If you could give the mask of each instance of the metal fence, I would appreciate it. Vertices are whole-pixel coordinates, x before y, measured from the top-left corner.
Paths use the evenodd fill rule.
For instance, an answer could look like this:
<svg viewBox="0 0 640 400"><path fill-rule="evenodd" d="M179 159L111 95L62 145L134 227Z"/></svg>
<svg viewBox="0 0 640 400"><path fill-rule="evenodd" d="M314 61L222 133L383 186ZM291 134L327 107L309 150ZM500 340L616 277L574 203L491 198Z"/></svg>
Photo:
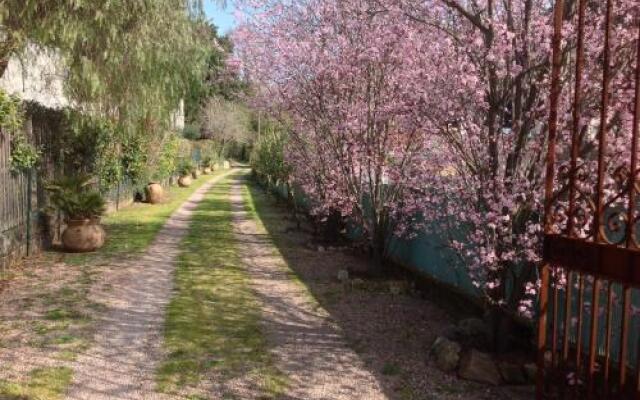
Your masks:
<svg viewBox="0 0 640 400"><path fill-rule="evenodd" d="M0 265L3 269L8 262L8 257L18 257L27 251L23 246L18 246L17 243L26 243L27 239L26 221L28 220L28 200L29 202L27 177L23 174L16 174L10 170L10 139L8 135L0 133Z"/></svg>
<svg viewBox="0 0 640 400"><path fill-rule="evenodd" d="M6 133L0 131L0 272L4 273L7 266L13 261L40 249L43 243L43 226L39 220L39 215L37 211L45 206L45 199L43 183L54 177L54 170L52 162L52 155L47 151L43 151L41 166L37 171L23 172L13 171L11 167L11 137ZM25 132L32 143L47 149L46 143L51 143L55 134L55 126L48 123L45 115L35 116L29 115L25 125Z"/></svg>
<svg viewBox="0 0 640 400"><path fill-rule="evenodd" d="M47 196L44 188L46 183L59 178L70 172L65 166L64 152L56 145L62 129L62 112L37 108L27 114L25 130L28 137L42 152L38 167L29 173L11 171L10 155L11 151L11 140L8 134L0 132L0 276L4 275L10 265L22 257L59 244L64 223L61 213L49 210ZM103 191L110 210L116 210L133 202L136 192L136 188L129 180Z"/></svg>

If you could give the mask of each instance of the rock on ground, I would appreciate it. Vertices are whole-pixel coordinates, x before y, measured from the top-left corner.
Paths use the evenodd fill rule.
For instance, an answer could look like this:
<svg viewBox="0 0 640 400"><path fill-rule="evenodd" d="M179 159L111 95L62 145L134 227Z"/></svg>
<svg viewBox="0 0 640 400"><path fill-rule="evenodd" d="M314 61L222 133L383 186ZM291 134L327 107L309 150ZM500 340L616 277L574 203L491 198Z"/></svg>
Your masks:
<svg viewBox="0 0 640 400"><path fill-rule="evenodd" d="M462 359L458 373L461 378L477 382L495 385L499 385L501 382L501 376L495 363L491 356L488 354L472 349Z"/></svg>
<svg viewBox="0 0 640 400"><path fill-rule="evenodd" d="M507 362L499 363L499 369L503 380L506 384L521 385L527 383L527 378L523 369L521 365Z"/></svg>
<svg viewBox="0 0 640 400"><path fill-rule="evenodd" d="M460 358L461 345L444 337L440 336L434 342L431 349L436 364L440 370L447 372L453 371L457 368Z"/></svg>

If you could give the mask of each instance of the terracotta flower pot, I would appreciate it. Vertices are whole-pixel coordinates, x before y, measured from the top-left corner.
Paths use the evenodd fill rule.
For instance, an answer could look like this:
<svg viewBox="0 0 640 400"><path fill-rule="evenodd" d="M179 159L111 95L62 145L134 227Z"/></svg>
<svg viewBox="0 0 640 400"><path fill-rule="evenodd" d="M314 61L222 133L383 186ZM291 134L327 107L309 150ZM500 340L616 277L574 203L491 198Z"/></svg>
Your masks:
<svg viewBox="0 0 640 400"><path fill-rule="evenodd" d="M163 199L164 195L164 191L162 186L157 183L149 183L145 189L146 198L149 204L156 204L160 203Z"/></svg>
<svg viewBox="0 0 640 400"><path fill-rule="evenodd" d="M188 187L192 184L192 180L191 176L187 175L183 176L182 176L178 179L178 183L180 187Z"/></svg>
<svg viewBox="0 0 640 400"><path fill-rule="evenodd" d="M204 168L203 172L206 176L207 175L212 173L212 171L210 167L205 167L207 168Z"/></svg>
<svg viewBox="0 0 640 400"><path fill-rule="evenodd" d="M62 242L66 250L72 252L89 252L94 251L100 248L105 244L106 234L100 223L99 217L94 219L72 220L67 221L67 226L62 235Z"/></svg>

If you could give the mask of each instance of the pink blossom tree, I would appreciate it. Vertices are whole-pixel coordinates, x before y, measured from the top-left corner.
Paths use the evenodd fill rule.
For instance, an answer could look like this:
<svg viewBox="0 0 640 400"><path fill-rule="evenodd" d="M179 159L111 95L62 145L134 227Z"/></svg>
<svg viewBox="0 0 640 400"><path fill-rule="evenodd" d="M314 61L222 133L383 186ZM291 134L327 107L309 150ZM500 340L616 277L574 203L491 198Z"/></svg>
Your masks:
<svg viewBox="0 0 640 400"><path fill-rule="evenodd" d="M256 7L235 37L247 74L260 84L261 104L292 122L292 139L286 152L296 179L314 201L315 212L325 215L334 209L364 226L371 245L383 257L386 235L391 231L400 234L423 228L414 217L421 212L431 229L446 237L489 305L530 316L537 292L537 267L541 257L542 223L542 189L546 143L552 25L552 2L545 0L361 0L350 2L322 0L300 2L271 0L251 3ZM570 105L576 93L575 70L578 44L574 38L563 42L561 141L558 157L567 172L571 169L569 146L574 135L579 142L578 164L586 171L593 170L595 142L602 91L598 77L602 75L604 2L566 0L564 28L568 37L575 33L579 16L583 13L585 40L581 47L585 66L578 114L573 114ZM611 110L606 122L612 139L607 159L607 186L612 205L625 199L616 188L626 181L619 172L629 157L628 138L631 130L638 4L636 0L617 1L611 40L616 62L612 63ZM592 235L589 222L577 214L569 216L561 208L557 213L557 230L566 229L568 220L575 219L581 235ZM593 178L582 172L584 190L581 200L586 208L593 200ZM570 173L562 173L556 184L558 194L566 204L568 194L562 192Z"/></svg>
<svg viewBox="0 0 640 400"><path fill-rule="evenodd" d="M540 259L541 230L540 215L546 128L546 108L551 30L551 11L548 0L523 0L504 2L480 1L452 1L416 2L408 0L401 7L422 29L437 35L446 49L437 73L424 82L432 96L440 101L428 109L429 116L438 130L441 168L449 173L425 177L427 186L433 188L428 207L427 219L440 222L435 226L448 235L450 244L467 268L473 282L484 295L489 304L512 311L529 311L535 294L536 266Z"/></svg>
<svg viewBox="0 0 640 400"><path fill-rule="evenodd" d="M550 60L550 42L552 35L552 2L543 0L491 1L444 0L429 2L408 0L402 2L402 8L411 19L427 29L438 31L447 48L447 52L429 53L429 57L445 57L437 77L426 82L431 93L442 101L427 111L439 131L442 168L451 168L451 173L432 176L427 185L436 189L430 200L429 219L442 221L443 230L459 234L450 236L450 243L464 261L475 284L481 289L489 303L531 317L537 292L537 266L541 258L543 185L548 112ZM595 133L598 129L602 96L601 82L603 59L605 2L568 1L565 7L561 110L561 136L558 156L563 172L556 183L556 190L563 206L555 214L557 230L567 229L567 220L573 217L575 233L584 236L594 236L592 221L582 216L593 212L595 174L597 145ZM618 196L628 177L619 173L621 169L628 168L633 102L638 6L638 1L616 1L610 43L612 49L610 110L606 129L610 137L607 158L606 204L610 207L627 200L625 196ZM570 175L572 130L576 131L578 176L582 180L583 194L578 200L585 211L566 216L568 193L563 193ZM576 60L580 52L585 66L580 84L576 87ZM581 45L575 40L580 14L584 23L585 39ZM577 91L581 92L576 112L570 107Z"/></svg>
<svg viewBox="0 0 640 400"><path fill-rule="evenodd" d="M260 83L262 99L267 100L272 111L289 119L291 129L286 160L291 164L294 178L313 202L313 212L325 218L336 212L362 227L379 267L386 255L389 233L403 231L411 227L411 221L424 202L423 176L428 173L432 165L426 156L431 143L431 135L424 134L431 126L421 111L429 101L429 94L415 86L423 78L425 58L418 56L428 50L428 44L415 35L406 17L400 10L376 9L371 1L342 2L313 1L288 5L280 3L256 15L236 32L237 49L250 76Z"/></svg>

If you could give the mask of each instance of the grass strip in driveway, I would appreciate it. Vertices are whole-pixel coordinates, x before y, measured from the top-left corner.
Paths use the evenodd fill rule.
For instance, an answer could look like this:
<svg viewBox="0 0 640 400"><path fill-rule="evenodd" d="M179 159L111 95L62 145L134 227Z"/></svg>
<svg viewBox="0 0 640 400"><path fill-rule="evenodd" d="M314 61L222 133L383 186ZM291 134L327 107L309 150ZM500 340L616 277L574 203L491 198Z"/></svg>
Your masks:
<svg viewBox="0 0 640 400"><path fill-rule="evenodd" d="M282 393L286 385L286 380L273 365L266 341L260 325L260 305L250 285L250 279L238 255L241 244L237 243L234 236L231 203L229 197L231 178L226 178L214 187L200 204L194 213L190 231L183 244L175 279L175 293L167 312L165 335L166 358L156 373L159 391L184 394L190 398L207 398L213 394L202 389L206 386L216 388L218 398L237 398L233 382L248 382L259 391L259 398L273 398Z"/></svg>

